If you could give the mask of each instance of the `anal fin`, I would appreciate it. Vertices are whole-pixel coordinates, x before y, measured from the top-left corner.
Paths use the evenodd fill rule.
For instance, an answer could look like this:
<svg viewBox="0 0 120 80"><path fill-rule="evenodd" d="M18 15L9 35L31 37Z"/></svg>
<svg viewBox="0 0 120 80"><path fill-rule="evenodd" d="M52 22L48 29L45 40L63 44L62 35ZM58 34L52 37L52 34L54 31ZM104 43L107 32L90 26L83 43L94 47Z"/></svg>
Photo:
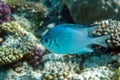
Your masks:
<svg viewBox="0 0 120 80"><path fill-rule="evenodd" d="M86 47L87 48L82 49L80 53L84 53L82 54L86 53L90 53L94 51L90 48Z"/></svg>

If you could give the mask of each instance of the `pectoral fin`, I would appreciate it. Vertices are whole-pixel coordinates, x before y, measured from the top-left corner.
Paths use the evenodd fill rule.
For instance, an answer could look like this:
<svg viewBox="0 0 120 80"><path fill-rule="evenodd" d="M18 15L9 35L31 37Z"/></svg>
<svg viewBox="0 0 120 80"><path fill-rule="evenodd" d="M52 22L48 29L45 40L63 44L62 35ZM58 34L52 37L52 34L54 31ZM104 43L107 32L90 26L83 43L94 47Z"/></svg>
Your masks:
<svg viewBox="0 0 120 80"><path fill-rule="evenodd" d="M87 48L87 47L83 49L83 52L87 52L90 53L94 51L90 48Z"/></svg>

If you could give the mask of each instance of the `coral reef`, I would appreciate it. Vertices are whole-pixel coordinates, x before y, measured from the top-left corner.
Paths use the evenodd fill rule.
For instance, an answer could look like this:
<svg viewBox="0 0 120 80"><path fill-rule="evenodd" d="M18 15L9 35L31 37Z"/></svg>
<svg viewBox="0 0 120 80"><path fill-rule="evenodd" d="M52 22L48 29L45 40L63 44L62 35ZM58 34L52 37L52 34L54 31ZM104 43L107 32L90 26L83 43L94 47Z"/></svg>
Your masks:
<svg viewBox="0 0 120 80"><path fill-rule="evenodd" d="M2 3L4 2L0 0L0 24L4 22L9 22L10 21L10 17L11 11L9 7L4 3Z"/></svg>
<svg viewBox="0 0 120 80"><path fill-rule="evenodd" d="M112 76L112 80L120 80L120 67L117 67L119 68L114 70L114 75Z"/></svg>
<svg viewBox="0 0 120 80"><path fill-rule="evenodd" d="M44 53L38 45L35 45L33 51L32 51L27 55L26 56L27 60L29 64L35 67L39 65L40 64L40 60Z"/></svg>
<svg viewBox="0 0 120 80"><path fill-rule="evenodd" d="M24 54L23 55L22 50L15 48L8 48L4 47L6 48L2 47L0 49L0 64L4 65L5 64L11 63L17 61L22 58Z"/></svg>
<svg viewBox="0 0 120 80"><path fill-rule="evenodd" d="M74 74L75 70L74 72L74 69L79 66L76 64L75 64L68 62L68 64L64 62L54 61L56 62L51 61L53 62L46 62L44 65L45 68L44 69L43 74L42 72L43 76L42 74L42 79L49 79L47 80L52 79L50 80L54 79L58 79L63 80L68 78L66 77L70 74ZM71 64L72 66L70 66ZM73 65L74 65L75 66L73 66Z"/></svg>
<svg viewBox="0 0 120 80"><path fill-rule="evenodd" d="M98 28L95 30L93 30L92 35L97 36L109 35L107 34L111 35L111 38L107 39L106 43L108 44L109 50L108 49L109 52L118 54L120 52L119 48L120 50L120 35L119 37L120 33L120 22L116 20L112 20L111 19L107 20L104 20L100 22L95 22L94 24L98 25Z"/></svg>
<svg viewBox="0 0 120 80"><path fill-rule="evenodd" d="M19 24L20 24L22 28L23 28L27 31L32 31L32 24L29 20L22 16L17 16L19 15L12 14L12 16L13 20L14 20Z"/></svg>
<svg viewBox="0 0 120 80"><path fill-rule="evenodd" d="M26 62L22 62L24 63L22 65L24 66L19 66L14 69L11 69L6 72L6 76L8 76L3 78L4 79L13 79L17 80L20 79L31 80L35 80L33 76L32 78L33 72L33 68L29 66ZM40 77L37 75L36 75L36 76ZM26 74L28 75L25 75Z"/></svg>
<svg viewBox="0 0 120 80"><path fill-rule="evenodd" d="M113 73L112 72L110 69L104 66L99 66L101 67L93 68L89 68L84 70L80 75L72 74L68 76L68 79L73 80L111 80L111 77Z"/></svg>
<svg viewBox="0 0 120 80"><path fill-rule="evenodd" d="M19 17L23 17L27 19L29 19L30 22L32 27L32 30L37 30L39 26L40 28L44 22L45 24L45 21L44 21L48 15L48 13L47 9L43 6L41 2L35 2L23 0L4 0L3 1L7 3L5 4L8 4L11 9L13 14L19 15ZM25 14L22 14L23 13Z"/></svg>
<svg viewBox="0 0 120 80"><path fill-rule="evenodd" d="M0 59L1 60L0 62L1 66L3 64L6 64L14 62L20 60L25 55L31 51L32 51L37 40L37 38L33 35L32 34L32 33L27 32L27 31L20 26L20 25L13 21L12 21L8 23L3 23L1 26L2 29L6 31L9 35L7 35L5 36L5 40L1 43L1 47L0 54L1 52Z"/></svg>
<svg viewBox="0 0 120 80"><path fill-rule="evenodd" d="M70 56L74 56L73 58L69 58L69 61L63 58L63 55L59 55L48 53L50 54L43 55L42 59L43 63L36 68L35 70L26 63L27 62L22 63L22 66L20 66L14 69L10 69L10 71L8 71L7 77L3 78L6 79L18 79L35 80L57 80L55 79L64 80L80 80L78 79L83 80L111 80L111 79L113 75L113 73L111 69L112 66L108 66L107 64L107 66L103 64L104 62L109 63L111 60L113 56L110 56L108 60L106 60L106 56L102 55L103 56L105 56L101 59L102 60L98 59L93 55L92 57L90 56L86 56L85 61L82 63L86 64L86 63L88 64L83 66L85 67L82 68L79 66L83 65L76 62L79 61L81 61L82 57L80 59L80 55L79 54L79 58L75 59L77 58L73 55ZM88 66L91 65L91 64L92 63L96 65L96 67L94 66ZM91 59L94 59L92 58L96 58L95 60L94 60L89 63ZM100 58L101 58L101 56L97 56ZM71 61L75 60L74 61L74 62ZM97 63L96 61L97 60Z"/></svg>
<svg viewBox="0 0 120 80"><path fill-rule="evenodd" d="M13 21L12 21L8 23L5 23L1 24L1 29L5 30L8 34L15 34L21 37L25 35L26 33L27 35L27 31L20 26L20 25Z"/></svg>
<svg viewBox="0 0 120 80"><path fill-rule="evenodd" d="M7 35L5 31L1 29L0 30L0 45L4 40L4 36Z"/></svg>
<svg viewBox="0 0 120 80"><path fill-rule="evenodd" d="M8 7L14 8L18 7L23 6L23 4L27 1L25 0L19 0L21 1L13 0L1 0L4 2L10 6Z"/></svg>
<svg viewBox="0 0 120 80"><path fill-rule="evenodd" d="M119 80L120 76L120 42L120 22L116 20L112 20L113 17L115 19L120 19L118 16L119 16L119 8L120 10L119 0L96 0L98 1L92 0L38 0L1 0L7 3L8 4L13 14L11 14L11 20L13 20L6 23L4 23L0 24L0 80L112 80ZM81 55L77 54L71 55L64 55L54 54L48 51L47 50L43 51L45 48L39 43L39 39L36 38L33 33L35 33L35 29L40 29L38 33L43 36L43 30L47 31L49 29L55 25L59 23L65 23L68 19L72 20L67 23L78 23L89 24L94 23L92 24L98 26L98 28L89 32L91 36L95 37L107 35L111 35L111 37L110 38L106 40L107 46L108 44L107 53L105 48L101 48L101 47L97 45L92 45L94 46L92 47L96 49L96 51L90 54L85 54ZM15 64L13 63L18 63L14 66L13 66L6 70L3 69L3 66L10 66ZM103 20L101 19L106 19L110 17L111 19L111 20ZM108 53L114 53L112 54L106 54ZM97 22L93 23L94 21L98 21ZM73 18L74 22L72 21Z"/></svg>
<svg viewBox="0 0 120 80"><path fill-rule="evenodd" d="M109 64L108 63L112 61L113 56L109 56L108 54L100 55L102 56L95 54L97 55L91 55L84 57L80 55L65 55L65 56L61 55L49 54L47 54L43 56L44 68L42 74L42 79L49 79L47 80L52 79L50 80L54 79L71 80L76 80L80 79L83 80L88 79L86 80L93 79L91 80L98 79L102 80L107 79L109 80L112 76L113 74L109 67L105 67ZM66 56L68 58L66 59ZM68 57L67 56L68 56L70 57Z"/></svg>
<svg viewBox="0 0 120 80"><path fill-rule="evenodd" d="M2 0L6 2L6 5L7 3L10 8L20 8L24 10L26 10L32 12L37 12L35 13L42 12L46 12L45 8L43 8L43 5L42 7L40 3L32 2L24 0L18 0L20 1L16 0Z"/></svg>

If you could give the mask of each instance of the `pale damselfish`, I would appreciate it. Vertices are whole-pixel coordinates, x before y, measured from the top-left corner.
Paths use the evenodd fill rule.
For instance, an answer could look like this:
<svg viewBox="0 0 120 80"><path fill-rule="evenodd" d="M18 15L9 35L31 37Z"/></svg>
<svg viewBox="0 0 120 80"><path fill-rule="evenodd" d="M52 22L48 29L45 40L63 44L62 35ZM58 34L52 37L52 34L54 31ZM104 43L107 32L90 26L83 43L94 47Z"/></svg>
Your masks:
<svg viewBox="0 0 120 80"><path fill-rule="evenodd" d="M81 54L93 52L93 51L89 45L94 44L101 45L99 46L107 47L106 42L105 44L106 39L110 37L110 35L100 36L102 37L94 37L90 36L90 31L91 31L97 28L97 24L96 26L92 26L92 27L84 25L68 24L62 24L58 25L52 28L42 37L41 42L47 49L55 53L62 54Z"/></svg>

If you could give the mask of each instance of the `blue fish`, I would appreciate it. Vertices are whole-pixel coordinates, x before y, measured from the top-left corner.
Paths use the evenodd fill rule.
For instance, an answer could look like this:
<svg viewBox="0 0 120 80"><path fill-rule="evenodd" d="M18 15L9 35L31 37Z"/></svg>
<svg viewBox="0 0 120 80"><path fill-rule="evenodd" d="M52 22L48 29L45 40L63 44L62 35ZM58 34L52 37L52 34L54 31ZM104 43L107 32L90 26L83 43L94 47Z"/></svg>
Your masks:
<svg viewBox="0 0 120 80"><path fill-rule="evenodd" d="M94 26L92 27L84 25L68 24L61 24L59 25L58 25L48 30L45 35L43 35L42 39L41 37L41 42L46 48L52 52L59 54L81 54L93 52L93 51L89 45L94 44L100 45L104 47L107 47L107 44L105 42L106 39L110 37L110 35L107 35L99 37L94 37L90 36L90 32L97 28L99 26Z"/></svg>

